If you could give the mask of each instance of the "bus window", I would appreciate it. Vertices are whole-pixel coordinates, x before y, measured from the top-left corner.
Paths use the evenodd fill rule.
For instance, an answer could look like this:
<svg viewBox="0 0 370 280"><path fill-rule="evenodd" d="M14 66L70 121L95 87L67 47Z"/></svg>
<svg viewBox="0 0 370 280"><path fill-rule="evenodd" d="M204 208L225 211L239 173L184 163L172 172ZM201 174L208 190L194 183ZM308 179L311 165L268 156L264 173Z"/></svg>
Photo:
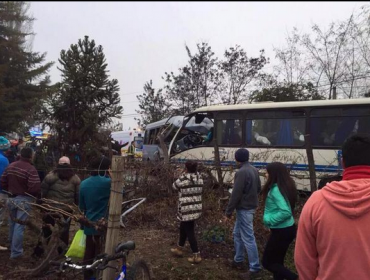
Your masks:
<svg viewBox="0 0 370 280"><path fill-rule="evenodd" d="M305 122L305 118L293 118L289 119L262 119L246 120L246 138L248 146L303 146L304 144Z"/></svg>
<svg viewBox="0 0 370 280"><path fill-rule="evenodd" d="M153 129L149 131L149 144L154 145L152 144L157 144L158 140L156 138L158 129Z"/></svg>
<svg viewBox="0 0 370 280"><path fill-rule="evenodd" d="M370 116L362 116L358 118L358 133L363 133L370 134Z"/></svg>
<svg viewBox="0 0 370 280"><path fill-rule="evenodd" d="M149 130L145 131L144 138L144 144L149 144L149 131L147 131Z"/></svg>
<svg viewBox="0 0 370 280"><path fill-rule="evenodd" d="M315 109L311 111L310 128L310 132L312 140L312 145L315 147L341 147L345 140L354 133L369 133L369 115L370 111L368 107L362 107L358 108L350 107L349 108L345 107L341 108L335 108Z"/></svg>
<svg viewBox="0 0 370 280"><path fill-rule="evenodd" d="M223 145L241 145L242 143L242 121L237 119L229 119L225 120L217 120L217 139L218 145L222 146Z"/></svg>
<svg viewBox="0 0 370 280"><path fill-rule="evenodd" d="M213 130L214 122L212 117L207 115L201 114L196 114L184 120L185 126L181 128L180 133L177 135L174 147L174 150L176 153L185 150L199 146L208 146L212 144L213 136Z"/></svg>
<svg viewBox="0 0 370 280"><path fill-rule="evenodd" d="M169 125L168 125L165 132L166 132L164 136L165 136L164 141L167 144L165 145L169 145L171 141L174 137L178 129L178 127L172 124L171 124Z"/></svg>
<svg viewBox="0 0 370 280"><path fill-rule="evenodd" d="M336 147L340 147L344 142L346 138L355 133L361 131L362 127L360 129L359 125L361 122L359 117L339 117L311 118L311 125L310 130L312 137L312 145L315 147L329 147L327 146Z"/></svg>

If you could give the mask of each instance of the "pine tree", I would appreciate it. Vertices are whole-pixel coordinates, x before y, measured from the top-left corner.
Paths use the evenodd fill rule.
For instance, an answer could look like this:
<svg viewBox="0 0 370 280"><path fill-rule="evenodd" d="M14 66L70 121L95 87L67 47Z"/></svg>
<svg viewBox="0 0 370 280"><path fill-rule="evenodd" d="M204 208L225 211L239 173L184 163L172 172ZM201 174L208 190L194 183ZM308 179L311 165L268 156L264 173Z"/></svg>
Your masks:
<svg viewBox="0 0 370 280"><path fill-rule="evenodd" d="M49 77L45 75L53 63L49 62L44 64L46 53L41 54L31 51L30 40L32 36L32 24L34 19L28 15L29 4L21 1L14 2L10 1L0 1L0 109L1 113L0 124L0 132L8 132L16 130L25 122L30 123L35 112L40 106L45 95L46 89L49 82Z"/></svg>
<svg viewBox="0 0 370 280"><path fill-rule="evenodd" d="M156 94L151 79L149 83L148 81L144 86L144 94L137 96L139 102L139 106L140 110L135 111L141 115L141 119L135 119L138 120L138 125L144 128L147 124L158 121L167 117L170 115L169 109L169 105L166 100L162 93L162 89L157 90Z"/></svg>
<svg viewBox="0 0 370 280"><path fill-rule="evenodd" d="M113 118L119 118L123 111L120 101L118 81L115 79L110 80L108 74L106 59L101 45L97 46L94 40L89 40L89 36L85 36L83 40L80 39L77 44L72 44L69 50L62 50L59 62L62 66L58 68L62 73L62 81L59 85L58 90L51 100L49 116L50 126L54 129L57 134L59 145L63 148L63 152L70 155L74 152L79 153L80 157L83 163L89 156L89 152L94 153L107 143L107 139L102 139L99 129L110 124Z"/></svg>

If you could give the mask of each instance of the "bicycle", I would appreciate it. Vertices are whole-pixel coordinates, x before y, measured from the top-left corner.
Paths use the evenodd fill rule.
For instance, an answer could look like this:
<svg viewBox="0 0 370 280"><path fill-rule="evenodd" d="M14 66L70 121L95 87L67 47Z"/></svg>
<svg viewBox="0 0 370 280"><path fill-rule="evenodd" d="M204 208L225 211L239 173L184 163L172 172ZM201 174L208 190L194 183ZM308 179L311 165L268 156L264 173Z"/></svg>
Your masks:
<svg viewBox="0 0 370 280"><path fill-rule="evenodd" d="M108 265L110 261L119 260L120 258L122 262L120 274L114 280L136 280L134 279L150 280L152 279L152 275L151 271L145 261L141 259L134 262L132 266L128 270L127 263L127 259L129 252L135 249L135 244L133 241L129 241L125 243L120 243L115 249L115 254L112 255L102 254L96 257L92 265L80 265L73 263L72 258L67 258L64 262L60 262L50 261L49 265L53 266L57 266L60 268L55 272L60 273L64 273L67 268L84 271L85 270L102 271L107 268L117 268ZM139 198L126 201L122 203L122 210L123 212L120 218L120 225L125 228L124 221L126 215L131 212L135 209L141 204L146 201L146 198ZM137 203L130 207L131 203L138 201ZM136 277L141 276L141 279Z"/></svg>
<svg viewBox="0 0 370 280"><path fill-rule="evenodd" d="M107 264L111 261L117 260L121 259L122 262L120 274L114 280L152 280L152 274L148 266L145 261L141 259L134 262L133 265L128 268L127 265L127 257L130 251L135 250L135 243L132 241L127 241L129 242L119 244L115 250L115 254L111 255L104 254L97 256L94 262L90 265L78 265L73 263L71 259L67 258L67 260L63 262L58 262L52 261L49 263L51 266L55 266L59 268L56 272L59 273L65 273L66 269L69 268L82 271L86 270L101 271L107 268L112 268L116 269L116 267L110 266Z"/></svg>

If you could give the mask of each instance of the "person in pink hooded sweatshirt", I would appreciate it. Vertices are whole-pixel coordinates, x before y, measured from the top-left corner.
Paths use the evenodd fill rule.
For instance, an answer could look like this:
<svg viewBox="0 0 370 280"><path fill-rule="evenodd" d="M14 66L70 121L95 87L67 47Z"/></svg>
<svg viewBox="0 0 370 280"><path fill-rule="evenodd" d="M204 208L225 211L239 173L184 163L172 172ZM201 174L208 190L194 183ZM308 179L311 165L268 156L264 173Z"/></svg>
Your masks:
<svg viewBox="0 0 370 280"><path fill-rule="evenodd" d="M295 262L299 275L299 280L361 280L370 279L370 135L358 134L347 138L342 148L344 173L342 181L328 183L324 188L313 193L306 203L302 211L299 222L295 251Z"/></svg>

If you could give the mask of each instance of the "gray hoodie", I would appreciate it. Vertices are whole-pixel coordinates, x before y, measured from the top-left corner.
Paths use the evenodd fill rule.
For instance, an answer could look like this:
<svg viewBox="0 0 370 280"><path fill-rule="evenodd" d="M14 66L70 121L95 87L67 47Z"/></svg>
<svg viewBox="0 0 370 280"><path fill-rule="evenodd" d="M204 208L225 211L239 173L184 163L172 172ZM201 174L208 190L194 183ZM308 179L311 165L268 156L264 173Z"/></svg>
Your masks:
<svg viewBox="0 0 370 280"><path fill-rule="evenodd" d="M261 184L258 172L256 168L251 165L247 162L244 162L241 167L235 174L234 185L230 200L226 210L226 216L231 216L234 210L234 209L239 210L247 210L256 209L258 205L258 195L261 190Z"/></svg>

